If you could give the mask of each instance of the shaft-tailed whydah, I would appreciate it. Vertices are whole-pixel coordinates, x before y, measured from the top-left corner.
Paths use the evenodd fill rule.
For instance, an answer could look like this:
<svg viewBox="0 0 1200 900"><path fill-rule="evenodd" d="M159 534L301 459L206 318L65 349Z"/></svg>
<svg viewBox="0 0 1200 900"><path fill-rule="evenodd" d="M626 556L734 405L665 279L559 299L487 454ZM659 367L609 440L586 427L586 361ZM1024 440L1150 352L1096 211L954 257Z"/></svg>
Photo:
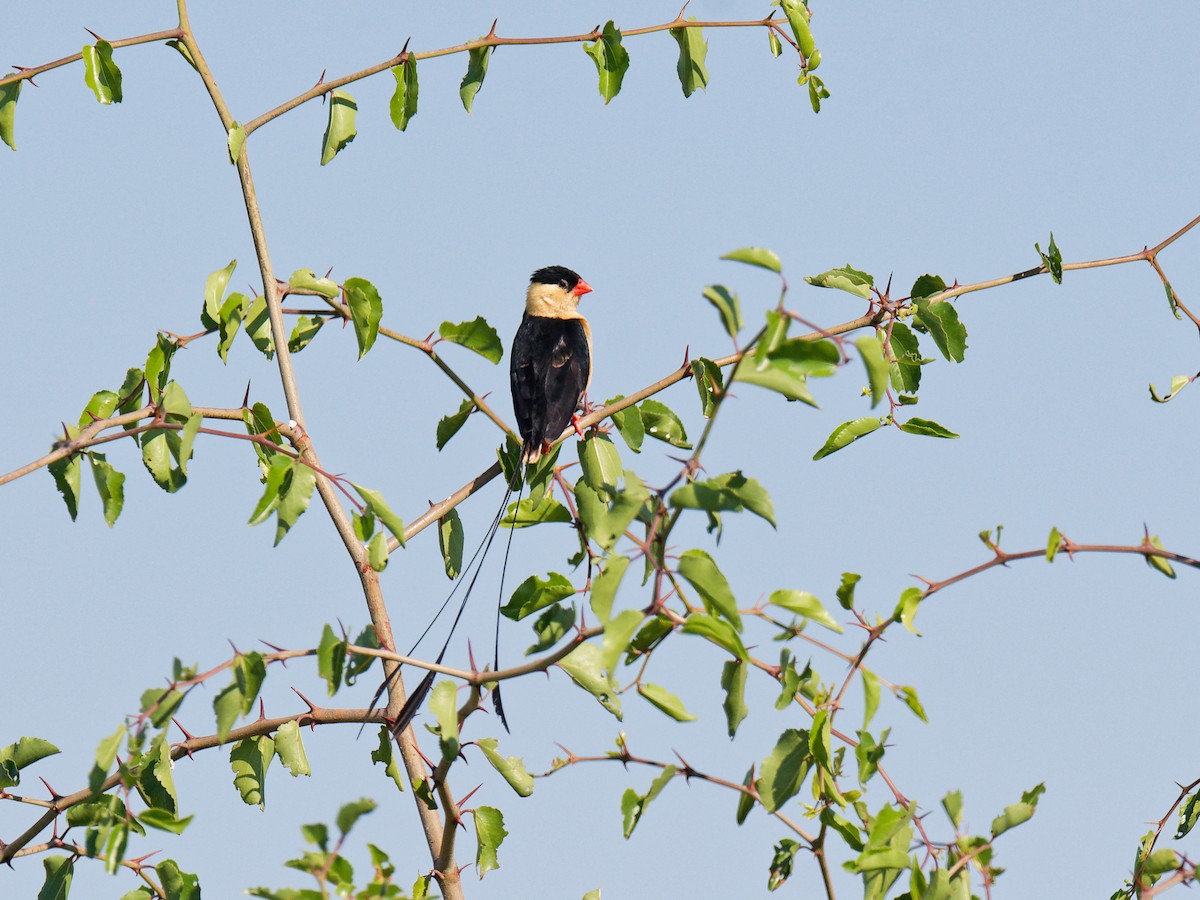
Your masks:
<svg viewBox="0 0 1200 900"><path fill-rule="evenodd" d="M521 439L521 461L528 467L537 463L570 425L582 436L577 415L590 383L592 338L588 322L578 311L579 300L593 288L573 270L557 265L540 268L532 274L525 301L525 311L511 348L510 378L514 409ZM448 635L435 662L441 663L513 493L524 488L520 471L507 486L501 506L465 571L475 567ZM397 735L412 721L432 686L435 673L431 669L409 695L391 727ZM498 681L492 693L494 709L507 731ZM465 579L465 573L433 619L435 623ZM372 710L389 684L386 680L372 701ZM519 493L512 528L516 528L521 499ZM498 616L494 667L498 670ZM504 571L500 583L501 602L503 597ZM431 621L418 643L433 625Z"/></svg>

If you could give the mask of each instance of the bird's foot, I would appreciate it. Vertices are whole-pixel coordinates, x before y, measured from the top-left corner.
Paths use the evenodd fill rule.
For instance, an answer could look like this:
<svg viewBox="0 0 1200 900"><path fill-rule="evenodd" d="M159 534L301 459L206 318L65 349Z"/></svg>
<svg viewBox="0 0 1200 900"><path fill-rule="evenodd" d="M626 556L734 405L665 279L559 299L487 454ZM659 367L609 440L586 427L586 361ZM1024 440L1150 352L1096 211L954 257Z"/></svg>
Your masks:
<svg viewBox="0 0 1200 900"><path fill-rule="evenodd" d="M574 429L576 433L581 439L585 436L580 423L582 418L577 413L573 413L571 419L571 425Z"/></svg>

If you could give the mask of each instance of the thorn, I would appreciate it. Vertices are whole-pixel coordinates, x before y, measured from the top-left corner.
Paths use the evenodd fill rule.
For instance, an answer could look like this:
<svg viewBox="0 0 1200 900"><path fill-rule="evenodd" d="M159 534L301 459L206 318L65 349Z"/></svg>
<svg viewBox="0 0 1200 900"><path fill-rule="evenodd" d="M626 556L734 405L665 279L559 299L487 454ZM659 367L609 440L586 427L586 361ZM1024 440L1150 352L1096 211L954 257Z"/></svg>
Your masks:
<svg viewBox="0 0 1200 900"><path fill-rule="evenodd" d="M482 783L470 791L465 795L457 801L457 805L461 807L464 804L482 787Z"/></svg>
<svg viewBox="0 0 1200 900"><path fill-rule="evenodd" d="M690 368L690 345L685 345L685 350L683 362L681 368Z"/></svg>
<svg viewBox="0 0 1200 900"><path fill-rule="evenodd" d="M56 802L63 796L53 789L46 779L39 776L39 778L50 794L52 801Z"/></svg>
<svg viewBox="0 0 1200 900"><path fill-rule="evenodd" d="M478 669L473 654L473 650L469 637L468 640L468 655L472 674L474 675L478 674Z"/></svg>
<svg viewBox="0 0 1200 900"><path fill-rule="evenodd" d="M194 739L194 736L179 722L177 718L173 717L170 719L183 734L186 739L175 746L182 745L189 758L193 758L193 753L190 747L185 745Z"/></svg>
<svg viewBox="0 0 1200 900"><path fill-rule="evenodd" d="M496 36L496 29L498 21L497 17L493 22L489 31L485 38L492 38Z"/></svg>
<svg viewBox="0 0 1200 900"><path fill-rule="evenodd" d="M314 714L320 709L307 698L306 698L304 694L294 687L292 687L293 692L309 707L310 714ZM314 721L310 723L310 725L314 731L316 722Z"/></svg>
<svg viewBox="0 0 1200 900"><path fill-rule="evenodd" d="M889 276L886 288L885 287L884 296L886 297L890 296L890 290L892 281L893 273L889 273Z"/></svg>
<svg viewBox="0 0 1200 900"><path fill-rule="evenodd" d="M314 87L321 85L324 81L327 69L323 68L322 72L314 85ZM322 95L322 99L324 100L324 95Z"/></svg>
<svg viewBox="0 0 1200 900"><path fill-rule="evenodd" d="M234 654L240 657L242 655L235 645L231 639L227 639L227 641L233 650Z"/></svg>
<svg viewBox="0 0 1200 900"><path fill-rule="evenodd" d="M684 13L690 3L690 0L687 1L681 9L677 16L675 21L682 22Z"/></svg>
<svg viewBox="0 0 1200 900"><path fill-rule="evenodd" d="M331 273L333 269L333 266L331 265L323 277L328 278Z"/></svg>
<svg viewBox="0 0 1200 900"><path fill-rule="evenodd" d="M273 644L265 640L260 639L260 643L261 643L268 647L277 652L287 652L281 647ZM286 661L282 660L280 661L286 663Z"/></svg>
<svg viewBox="0 0 1200 900"><path fill-rule="evenodd" d="M265 705L264 701L262 697L259 698L260 706L260 710L259 721L266 719L265 712Z"/></svg>
<svg viewBox="0 0 1200 900"><path fill-rule="evenodd" d="M402 65L408 58L408 47L411 40L411 35L406 40L397 58Z"/></svg>
<svg viewBox="0 0 1200 900"><path fill-rule="evenodd" d="M248 401L250 391L251 382L248 380L241 408L246 410L249 406Z"/></svg>
<svg viewBox="0 0 1200 900"><path fill-rule="evenodd" d="M84 30L88 32L94 38L98 41L104 41L100 36L90 29L84 27Z"/></svg>

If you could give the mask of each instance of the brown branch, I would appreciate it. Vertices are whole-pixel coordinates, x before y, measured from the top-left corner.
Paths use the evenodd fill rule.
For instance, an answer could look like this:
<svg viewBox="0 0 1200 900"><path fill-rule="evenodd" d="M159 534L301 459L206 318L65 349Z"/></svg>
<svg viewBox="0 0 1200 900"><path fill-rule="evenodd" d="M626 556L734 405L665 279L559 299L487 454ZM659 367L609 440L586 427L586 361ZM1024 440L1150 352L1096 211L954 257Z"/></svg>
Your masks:
<svg viewBox="0 0 1200 900"><path fill-rule="evenodd" d="M323 79L309 89L251 120L243 126L247 137L260 127L308 101L324 95L330 91L364 79L399 65L407 59L422 60L452 55L488 47L524 45L546 45L595 41L602 35L598 28L585 33L573 35L524 38L503 38L492 32L481 38L441 49L419 52L403 50L395 56L350 74L329 80ZM633 36L679 28L765 27L775 30L795 46L790 37L783 31L781 23L769 18L759 20L737 21L692 22L679 18L663 24L621 31L623 36Z"/></svg>
<svg viewBox="0 0 1200 900"><path fill-rule="evenodd" d="M0 78L0 87L24 80L31 80L39 74L83 60L81 52L33 67L24 67L14 66L18 72ZM178 40L183 37L182 28L176 28L110 41L110 45L115 49L130 46L174 39Z"/></svg>

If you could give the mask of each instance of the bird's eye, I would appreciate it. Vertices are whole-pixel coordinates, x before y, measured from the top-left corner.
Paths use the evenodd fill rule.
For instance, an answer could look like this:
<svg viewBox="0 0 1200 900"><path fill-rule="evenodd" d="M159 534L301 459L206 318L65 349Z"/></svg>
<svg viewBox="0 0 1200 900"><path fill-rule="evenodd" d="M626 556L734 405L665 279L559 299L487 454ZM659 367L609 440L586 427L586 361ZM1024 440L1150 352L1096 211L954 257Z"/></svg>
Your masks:
<svg viewBox="0 0 1200 900"><path fill-rule="evenodd" d="M565 290L569 290L568 283L566 279L560 279L559 286Z"/></svg>

